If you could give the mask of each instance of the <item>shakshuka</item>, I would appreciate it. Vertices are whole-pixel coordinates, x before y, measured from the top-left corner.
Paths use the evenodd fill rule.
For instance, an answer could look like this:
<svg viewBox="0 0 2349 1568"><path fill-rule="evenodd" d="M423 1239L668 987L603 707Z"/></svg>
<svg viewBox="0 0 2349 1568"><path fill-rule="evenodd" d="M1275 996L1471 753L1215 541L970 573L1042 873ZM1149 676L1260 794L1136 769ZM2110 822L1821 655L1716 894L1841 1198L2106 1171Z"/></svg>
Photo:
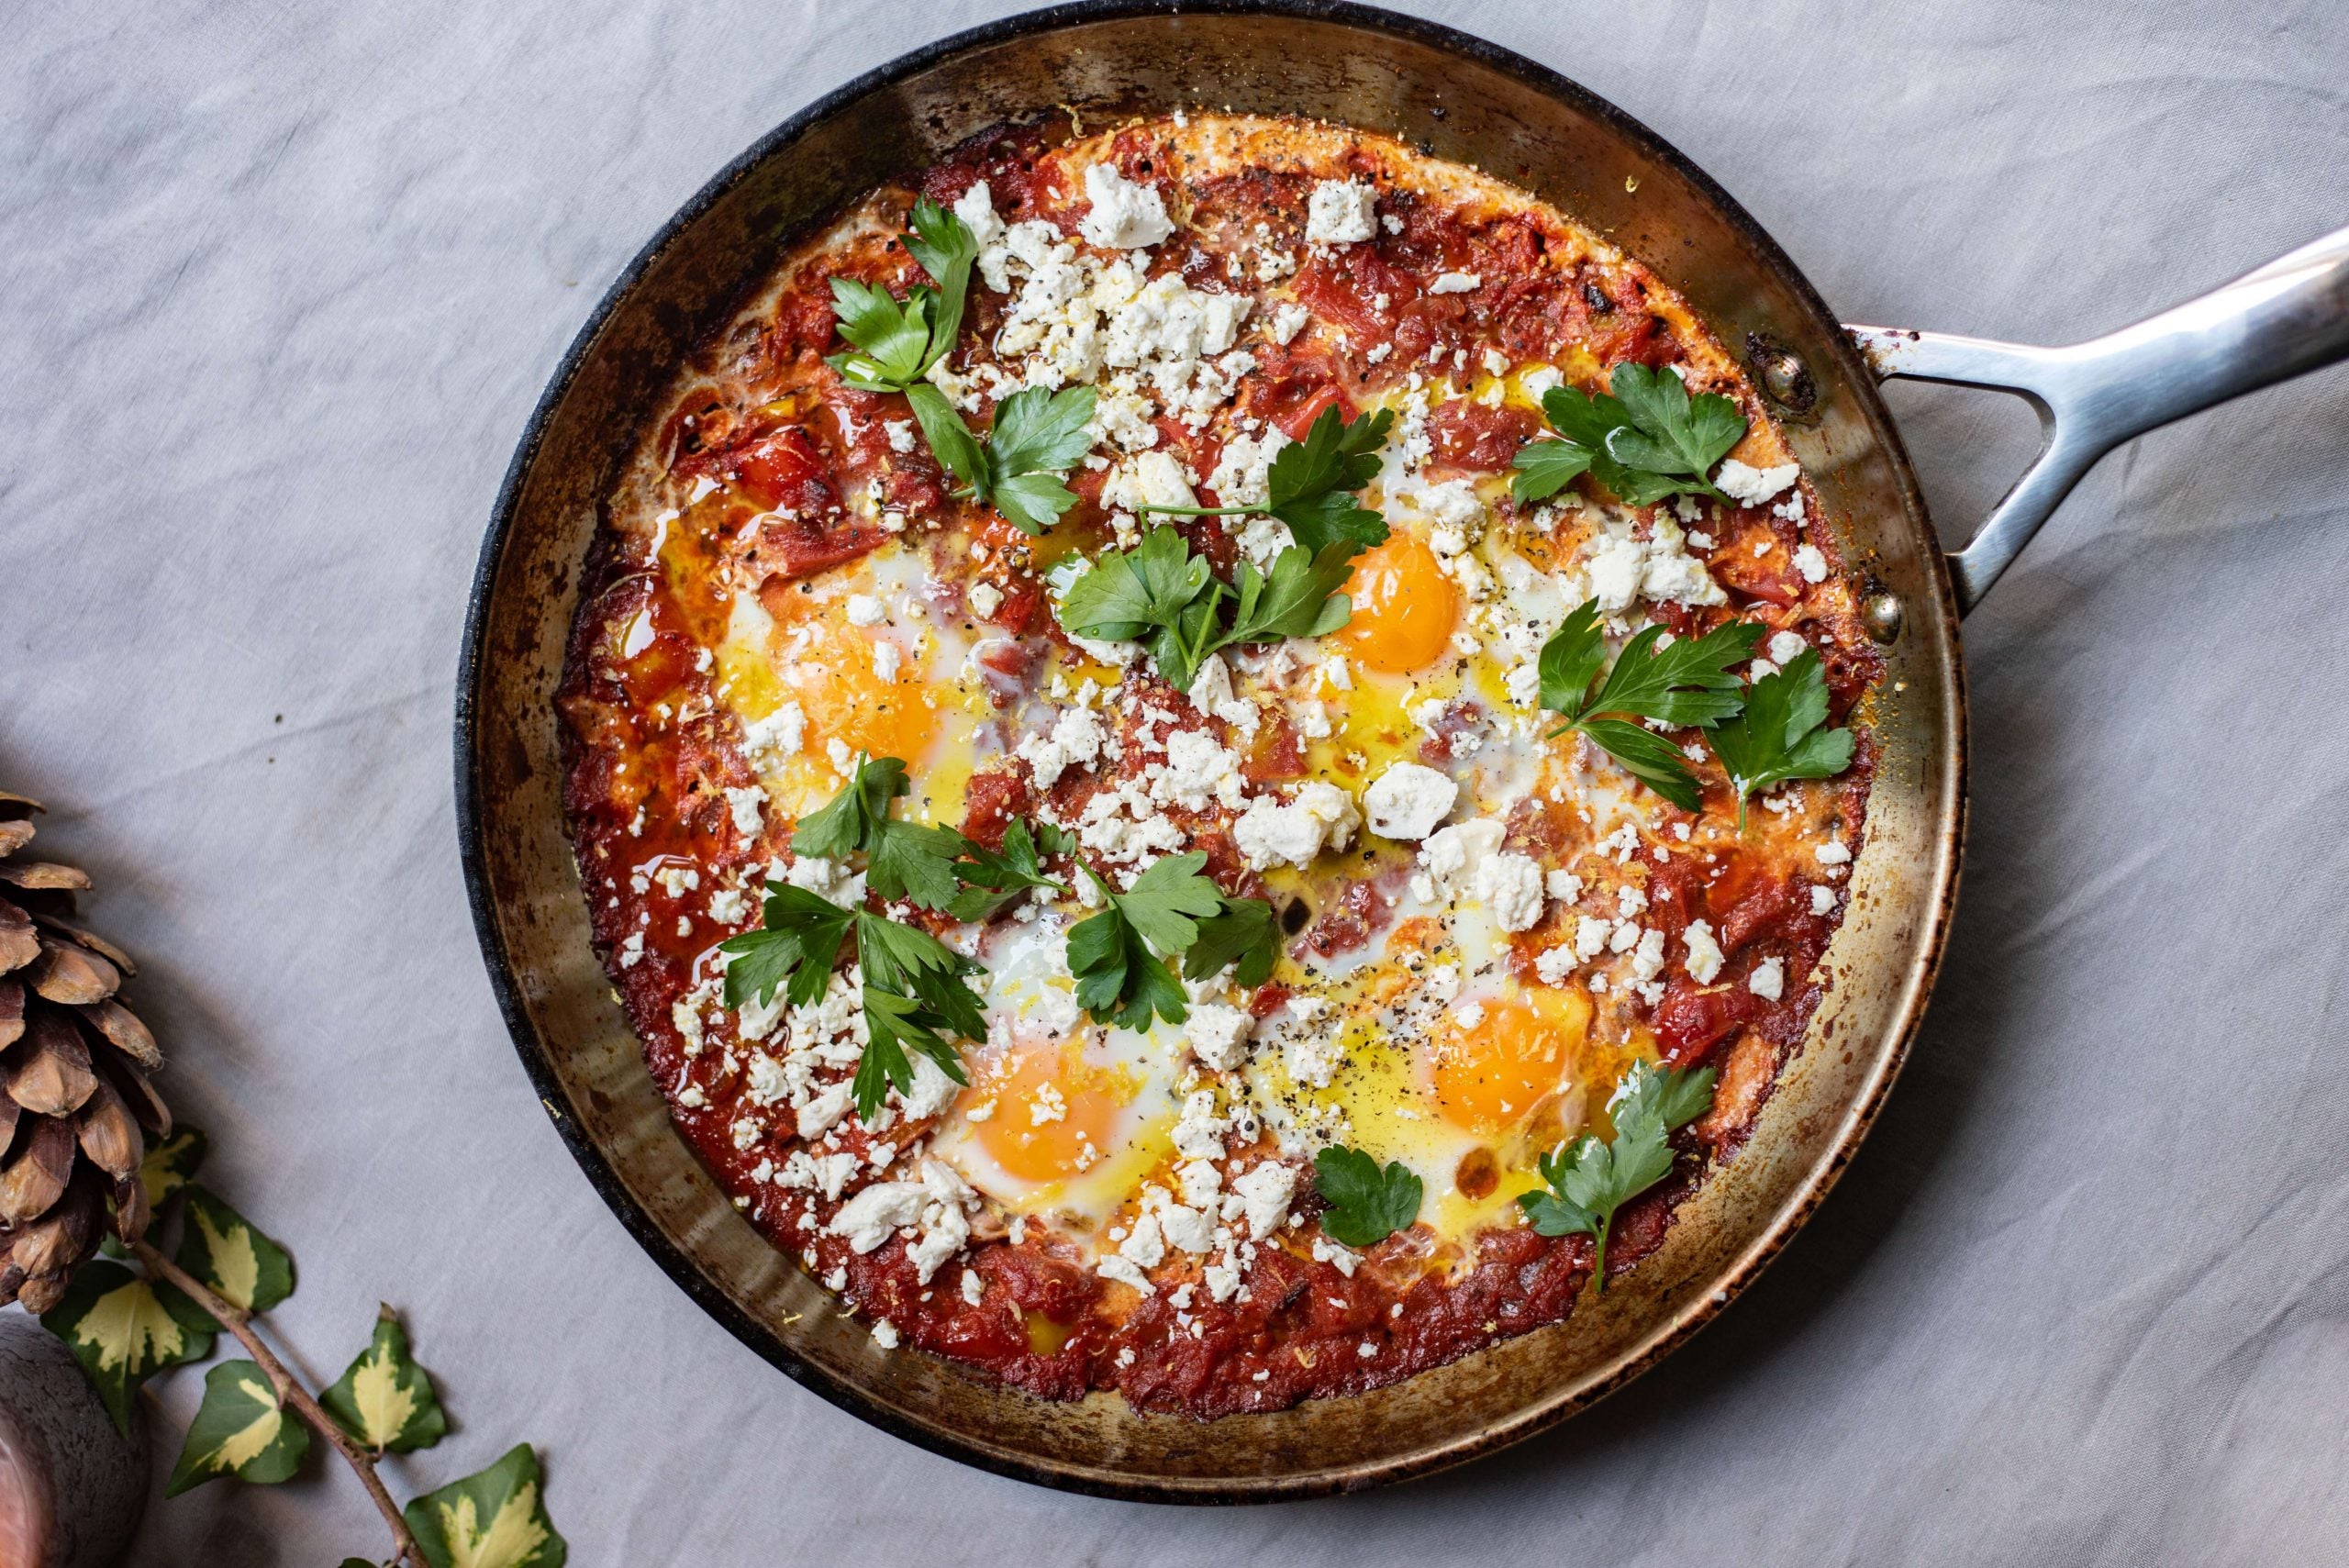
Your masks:
<svg viewBox="0 0 2349 1568"><path fill-rule="evenodd" d="M567 661L567 807L599 950L678 1128L748 1218L809 1271L885 1351L951 1357L1049 1399L1114 1389L1138 1407L1209 1418L1370 1390L1560 1319L1658 1247L1678 1205L1739 1150L1820 997L1820 957L1843 916L1874 761L1865 714L1879 667L1817 499L1739 362L1646 268L1525 191L1378 136L1316 123L1191 112L1105 128L1059 122L996 131L809 234L684 369L611 495Z"/></svg>

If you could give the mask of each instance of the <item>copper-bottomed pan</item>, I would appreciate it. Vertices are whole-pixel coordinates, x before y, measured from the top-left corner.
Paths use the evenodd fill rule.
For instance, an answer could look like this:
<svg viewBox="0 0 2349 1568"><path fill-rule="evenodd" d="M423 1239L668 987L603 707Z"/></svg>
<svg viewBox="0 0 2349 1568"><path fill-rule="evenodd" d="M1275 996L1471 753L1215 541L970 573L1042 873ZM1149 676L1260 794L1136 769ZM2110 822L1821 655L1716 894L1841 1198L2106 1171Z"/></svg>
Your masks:
<svg viewBox="0 0 2349 1568"><path fill-rule="evenodd" d="M788 1375L888 1431L987 1469L1074 1490L1158 1500L1239 1502L1357 1489L1455 1463L1547 1428L1637 1375L1721 1308L1801 1224L1851 1156L1894 1078L1935 973L1955 891L1965 822L1965 713L1957 624L2087 467L2120 439L2349 353L2349 229L2199 299L2111 336L2057 350L1841 325L1783 251L1722 189L1643 126L1554 72L1458 32L1376 10L1307 0L1193 5L1141 1L1043 10L950 38L874 72L792 117L697 193L619 277L565 356L530 420L498 498L477 571L460 674L456 728L458 818L470 895L488 968L525 1068L590 1181L641 1244L701 1307ZM814 222L992 125L1073 106L1087 123L1190 106L1314 117L1386 133L1525 186L1643 261L1747 361L1866 589L1866 619L1887 661L1876 724L1881 753L1848 920L1827 953L1827 997L1744 1147L1681 1209L1661 1250L1557 1324L1368 1395L1205 1423L1134 1412L1113 1394L1050 1405L922 1353L889 1353L742 1218L675 1133L596 955L562 814L556 687L600 502L685 356ZM1890 374L1997 387L2032 399L2048 433L2043 454L1961 555L1944 558L1876 382Z"/></svg>

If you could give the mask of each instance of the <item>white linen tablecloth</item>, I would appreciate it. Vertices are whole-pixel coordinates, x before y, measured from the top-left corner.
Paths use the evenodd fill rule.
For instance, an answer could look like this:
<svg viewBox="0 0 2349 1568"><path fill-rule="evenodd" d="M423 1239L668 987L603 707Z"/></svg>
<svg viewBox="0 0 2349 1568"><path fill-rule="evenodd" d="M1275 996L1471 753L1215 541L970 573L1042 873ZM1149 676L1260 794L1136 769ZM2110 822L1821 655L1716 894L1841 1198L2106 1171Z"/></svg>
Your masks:
<svg viewBox="0 0 2349 1568"><path fill-rule="evenodd" d="M1662 1370L1560 1431L1439 1480L1352 1499L1222 1512L1121 1506L997 1480L885 1437L785 1380L689 1305L594 1196L537 1105L495 1011L461 895L451 798L451 689L467 583L494 491L540 385L608 279L705 177L783 116L856 72L1002 7L869 0L41 4L13 0L0 23L0 780L54 804L43 842L93 868L96 919L145 962L135 992L174 1057L168 1093L214 1136L220 1188L297 1255L301 1291L274 1316L312 1375L330 1379L362 1342L378 1298L398 1304L457 1423L440 1448L388 1467L404 1497L533 1440L579 1564L963 1562L983 1564L1486 1562L2294 1563L2337 1560L2349 1535L2349 912L2348 373L2321 373L2131 444L2096 471L1967 628L1976 732L1966 887L1935 1006L1881 1123L1838 1191L1758 1286ZM2349 220L2349 12L2333 0L2048 5L2019 0L1493 0L1417 7L1564 70L1657 128L1751 207L1847 318L2060 342L2121 325ZM150 1509L137 1563L311 1565L384 1549L360 1489L338 1473L278 1489L218 1485ZM2030 417L2004 398L1895 388L1906 434L1947 528L1969 527L2030 452ZM158 1486L201 1379L165 1378Z"/></svg>

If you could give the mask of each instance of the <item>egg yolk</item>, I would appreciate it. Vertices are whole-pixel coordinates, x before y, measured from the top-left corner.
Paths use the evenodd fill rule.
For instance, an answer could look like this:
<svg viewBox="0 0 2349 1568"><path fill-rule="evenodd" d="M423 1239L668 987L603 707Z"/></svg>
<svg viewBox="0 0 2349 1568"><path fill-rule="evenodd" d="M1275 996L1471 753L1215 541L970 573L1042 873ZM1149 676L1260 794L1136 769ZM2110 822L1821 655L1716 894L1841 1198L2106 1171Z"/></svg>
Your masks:
<svg viewBox="0 0 2349 1568"><path fill-rule="evenodd" d="M978 1140L1006 1173L1020 1181L1041 1184L1066 1180L1090 1168L1117 1148L1116 1129L1123 1107L1133 1096L1132 1087L1119 1073L1084 1062L1073 1046L1049 1043L1019 1047L980 1071L963 1098L966 1106L994 1101L993 1115L973 1126Z"/></svg>
<svg viewBox="0 0 2349 1568"><path fill-rule="evenodd" d="M874 663L875 643L852 628L818 624L780 673L806 715L810 751L820 752L828 741L839 739L851 751L915 762L926 752L939 727L937 711L923 701L923 687L910 661L893 681L884 680Z"/></svg>
<svg viewBox="0 0 2349 1568"><path fill-rule="evenodd" d="M1435 1037L1431 1075L1437 1108L1444 1119L1463 1129L1491 1137L1517 1125L1566 1082L1567 1069L1586 1031L1591 1014L1589 997L1575 989L1544 998L1539 1007L1516 999L1486 1003L1477 1022L1464 1028L1455 1020Z"/></svg>
<svg viewBox="0 0 2349 1568"><path fill-rule="evenodd" d="M1345 590L1352 602L1352 617L1337 635L1348 648L1350 658L1383 673L1406 673L1423 668L1445 653L1460 611L1457 590L1430 546L1414 536L1397 530L1357 559Z"/></svg>

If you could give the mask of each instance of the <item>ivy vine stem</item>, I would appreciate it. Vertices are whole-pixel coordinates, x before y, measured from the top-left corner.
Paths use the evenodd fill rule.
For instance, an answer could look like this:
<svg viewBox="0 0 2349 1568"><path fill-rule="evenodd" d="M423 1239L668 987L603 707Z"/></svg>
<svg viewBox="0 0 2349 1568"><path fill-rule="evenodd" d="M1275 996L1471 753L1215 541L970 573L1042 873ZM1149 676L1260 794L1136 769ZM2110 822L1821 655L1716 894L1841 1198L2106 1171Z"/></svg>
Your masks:
<svg viewBox="0 0 2349 1568"><path fill-rule="evenodd" d="M404 1517L378 1476L375 1459L327 1415L311 1393L295 1379L251 1325L251 1314L233 1305L141 1238L131 1241L128 1248L150 1273L184 1293L240 1342L272 1384L280 1399L339 1452L355 1473L393 1534L396 1549L389 1568L409 1563L424 1568L425 1559Z"/></svg>

